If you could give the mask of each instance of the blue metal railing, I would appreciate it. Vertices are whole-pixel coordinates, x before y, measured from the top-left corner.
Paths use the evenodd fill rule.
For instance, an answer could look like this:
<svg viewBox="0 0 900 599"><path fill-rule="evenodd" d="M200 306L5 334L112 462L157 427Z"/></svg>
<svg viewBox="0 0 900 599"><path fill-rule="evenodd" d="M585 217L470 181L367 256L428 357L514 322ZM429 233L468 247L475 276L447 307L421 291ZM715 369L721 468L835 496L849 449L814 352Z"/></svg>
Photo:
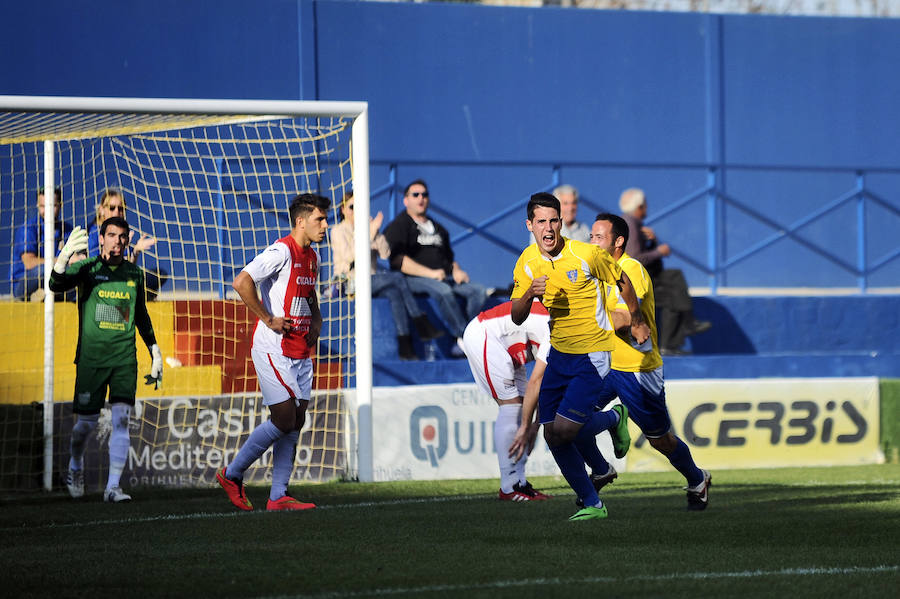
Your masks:
<svg viewBox="0 0 900 599"><path fill-rule="evenodd" d="M729 270L766 249L778 240L787 238L854 275L858 291L863 294L869 289L869 276L900 256L900 243L887 253L870 263L867 248L867 203L872 202L900 218L900 207L886 200L866 187L866 171L854 170L856 186L791 223L783 224L725 192L724 179L721 167L706 165L706 186L689 193L661 209L646 221L648 225L657 223L697 200L704 199L707 232L706 259L700 260L672 246L672 254L707 275L711 294L716 295L720 287L725 286ZM834 212L851 203L855 205L856 236L855 243L855 260L849 261L827 248L807 240L798 233L800 229ZM458 243L477 235L495 246L515 255L521 253L521 247L488 231L490 227L526 205L530 197L524 197L477 223L470 222L455 212L435 204L430 204L430 210L464 228L451 237L451 242ZM731 256L726 256L723 208L727 206L735 208L754 220L774 230L772 234ZM388 220L392 219L398 211L397 200L402 191L397 183L397 164L390 164L388 181L371 193L372 199L389 193ZM549 191L560 184L562 165L549 165L551 182L537 191ZM737 166L730 165L728 169L773 170L765 166ZM633 164L628 167L653 169L671 167L676 165L648 165ZM582 198L583 203L598 211L604 208ZM900 169L891 169L891 173L900 174ZM786 170L822 170L798 168Z"/></svg>

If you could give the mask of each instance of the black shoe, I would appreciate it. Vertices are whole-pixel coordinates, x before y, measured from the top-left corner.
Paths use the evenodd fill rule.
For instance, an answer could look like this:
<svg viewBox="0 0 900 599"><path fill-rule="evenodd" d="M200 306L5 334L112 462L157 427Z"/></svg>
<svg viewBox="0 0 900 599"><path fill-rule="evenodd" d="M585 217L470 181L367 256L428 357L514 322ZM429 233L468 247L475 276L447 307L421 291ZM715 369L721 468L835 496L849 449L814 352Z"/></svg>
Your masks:
<svg viewBox="0 0 900 599"><path fill-rule="evenodd" d="M709 321L702 320L700 321L695 321L685 334L689 336L700 334L709 330L712 328L712 323Z"/></svg>
<svg viewBox="0 0 900 599"><path fill-rule="evenodd" d="M684 350L676 348L661 348L660 351L661 355L666 356L683 356L690 355L691 352Z"/></svg>
<svg viewBox="0 0 900 599"><path fill-rule="evenodd" d="M420 338L424 341L427 341L439 338L445 335L444 331L438 329L428 320L427 316L423 315L412 319Z"/></svg>
<svg viewBox="0 0 900 599"><path fill-rule="evenodd" d="M398 356L403 360L411 361L418 360L418 358L413 349L412 340L409 335L405 335L401 336L397 336Z"/></svg>

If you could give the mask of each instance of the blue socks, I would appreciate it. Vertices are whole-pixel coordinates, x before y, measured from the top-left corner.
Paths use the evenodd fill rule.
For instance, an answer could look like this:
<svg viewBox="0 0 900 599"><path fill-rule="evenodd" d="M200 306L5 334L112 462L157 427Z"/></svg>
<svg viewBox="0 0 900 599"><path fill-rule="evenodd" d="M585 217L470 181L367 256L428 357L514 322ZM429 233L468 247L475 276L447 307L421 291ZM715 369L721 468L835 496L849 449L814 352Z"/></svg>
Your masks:
<svg viewBox="0 0 900 599"><path fill-rule="evenodd" d="M601 507L602 503L585 470L583 458L573 441L562 445L549 448L561 472L571 487L582 500L585 506Z"/></svg>
<svg viewBox="0 0 900 599"><path fill-rule="evenodd" d="M692 456L688 447L680 438L677 438L678 443L674 451L670 455L666 456L675 469L679 471L687 480L688 486L693 487L703 482L704 478L702 470L698 468L693 460Z"/></svg>
<svg viewBox="0 0 900 599"><path fill-rule="evenodd" d="M593 473L600 474L606 473L609 469L609 462L604 458L597 445L595 436L586 431L586 427L582 427L574 442L585 463L590 467Z"/></svg>

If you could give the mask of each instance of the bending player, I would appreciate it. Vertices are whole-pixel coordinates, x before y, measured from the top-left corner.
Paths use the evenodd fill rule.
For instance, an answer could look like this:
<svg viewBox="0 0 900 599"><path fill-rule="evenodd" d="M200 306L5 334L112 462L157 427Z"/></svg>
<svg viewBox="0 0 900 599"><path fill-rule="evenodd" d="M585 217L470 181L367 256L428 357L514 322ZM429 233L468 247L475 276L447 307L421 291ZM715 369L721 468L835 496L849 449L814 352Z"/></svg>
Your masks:
<svg viewBox="0 0 900 599"><path fill-rule="evenodd" d="M527 459L534 442L539 424L530 425L526 434L528 447L516 460L510 458L509 449L513 442L520 422L524 396L536 398L543 375L550 346L549 313L540 302L534 301L531 306L530 316L521 326L513 324L511 316L511 301L482 312L467 325L463 337L463 348L476 383L480 390L498 402L499 412L494 425L494 441L500 469L500 488L498 496L499 500L516 501L546 500L548 496L536 490L526 479L525 470ZM536 363L526 385L526 364L532 360Z"/></svg>
<svg viewBox="0 0 900 599"><path fill-rule="evenodd" d="M135 403L137 372L135 329L139 332L152 356L151 374L146 377L148 383L158 385L162 377L162 355L157 343L145 302L144 275L141 269L123 258L129 238L129 225L122 217L112 217L100 224L100 255L66 266L72 256L88 249L88 234L78 226L74 229L59 255L50 276L50 291L59 292L78 287L79 332L75 361L77 365L73 411L77 416L70 443L71 454L66 480L68 490L73 499L84 495L83 458L87 438L96 427L108 393L112 416L112 429L109 440L109 474L102 500L115 503L128 501L132 498L121 489L120 482L130 448L129 419Z"/></svg>
<svg viewBox="0 0 900 599"><path fill-rule="evenodd" d="M522 324L529 316L533 298L540 298L549 311L551 326L551 347L539 396L539 420L544 426L544 437L564 477L585 505L571 520L583 520L607 517L607 510L600 500L584 468L584 461L574 441L582 428L587 427L583 434L594 436L604 430L610 430L617 458L623 457L631 445L627 427L627 409L620 404L607 411L594 413L593 409L610 364L609 351L612 347L613 327L604 305L604 283L618 284L632 318L631 333L642 342L649 336L649 330L640 313L638 303L629 279L606 251L585 243L561 237L560 203L551 193L536 193L528 202L526 226L533 234L536 243L525 249L515 265L511 315L514 323Z"/></svg>
<svg viewBox="0 0 900 599"><path fill-rule="evenodd" d="M243 473L272 446L272 481L267 510L301 510L315 508L314 504L301 502L287 494L287 487L293 470L297 445L311 395L312 371L311 351L316 345L323 324L316 293L318 256L311 244L323 241L327 225L328 199L314 194L301 194L294 198L289 209L292 226L290 234L269 246L238 274L232 285L247 307L258 319L252 341L251 354L265 405L269 408L271 417L253 430L231 463L217 472L217 480L235 506L248 511L254 508L244 492Z"/></svg>
<svg viewBox="0 0 900 599"><path fill-rule="evenodd" d="M641 343L628 342L616 336L611 356L611 371L606 378L598 406L603 406L617 396L628 407L628 413L654 448L665 456L687 481L687 506L689 510L704 510L708 504L708 489L711 484L711 474L697 467L687 445L673 433L670 419L666 405L663 372L663 364L658 345L655 321L655 302L653 286L649 274L641 263L624 252L629 234L627 222L617 215L602 213L597 216L591 230L591 243L604 249L611 254L633 282L635 292L640 301L641 312L650 329L650 338ZM593 471L592 479L598 489L615 478L615 471L609 463L605 475L601 464L591 463Z"/></svg>

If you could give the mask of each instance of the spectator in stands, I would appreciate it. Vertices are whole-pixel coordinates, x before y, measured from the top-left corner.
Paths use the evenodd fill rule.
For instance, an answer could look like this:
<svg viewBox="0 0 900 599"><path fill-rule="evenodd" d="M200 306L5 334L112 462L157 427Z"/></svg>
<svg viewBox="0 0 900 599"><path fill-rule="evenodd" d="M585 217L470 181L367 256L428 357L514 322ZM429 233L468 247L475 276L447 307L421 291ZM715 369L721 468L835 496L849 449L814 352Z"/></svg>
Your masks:
<svg viewBox="0 0 900 599"><path fill-rule="evenodd" d="M687 283L681 270L664 268L662 258L671 255L671 250L668 244L660 243L652 229L643 224L647 214L647 202L645 193L640 188L629 188L622 192L619 202L623 217L628 224L629 234L625 252L643 264L651 278L655 292L658 318L660 351L664 355L678 355L688 353L682 349L686 337L704 332L710 329L712 325L709 321L700 321L695 319Z"/></svg>
<svg viewBox="0 0 900 599"><path fill-rule="evenodd" d="M407 283L407 279L403 274L378 268L377 258L387 259L391 254L385 235L378 233L384 216L379 212L369 221L369 230L371 254L371 292L373 297L386 297L390 303L397 336L398 354L402 360L418 360L413 348L408 320L412 320L421 339L427 341L443 336L444 332L435 328L418 305ZM333 229L331 235L334 265L334 275L345 280L351 286L355 275L354 262L354 203L352 191L344 196L340 209L340 221Z"/></svg>
<svg viewBox="0 0 900 599"><path fill-rule="evenodd" d="M126 218L125 213L127 208L124 195L119 189L109 188L102 193L99 203L96 208L96 218L94 224L88 229L88 256L99 255L100 240L99 225L107 219L115 216ZM155 268L144 268L145 284L147 299L151 301L156 299L160 288L168 278L168 273L157 264ZM136 263L138 256L156 244L156 238L141 234L137 242L132 245L127 252L126 257L131 263ZM134 230L130 235L134 236Z"/></svg>
<svg viewBox="0 0 900 599"><path fill-rule="evenodd" d="M578 190L571 185L565 184L557 187L553 190L553 195L560 201L562 226L561 231L561 235L566 238L581 241L587 243L590 238L590 227L582 223L577 221L578 197Z"/></svg>
<svg viewBox="0 0 900 599"><path fill-rule="evenodd" d="M22 301L28 301L35 292L43 287L44 275L44 233L45 201L43 187L37 193L37 215L29 219L16 231L14 241L14 256L18 258L14 263L11 272L11 284L14 297ZM53 216L55 221L54 228L55 243L53 253L57 255L63 241L72 231L71 225L59 219L61 203L61 189L56 187L54 194L55 199Z"/></svg>
<svg viewBox="0 0 900 599"><path fill-rule="evenodd" d="M386 227L385 236L390 246L390 261L392 269L407 275L407 283L413 293L426 293L437 301L442 315L451 332L458 340L452 350L455 358L465 355L459 347L459 342L469 321L479 313L487 297L486 288L478 283L471 282L468 275L454 259L449 234L445 228L427 216L429 204L429 193L427 185L423 180L419 179L408 184L404 190L404 203L406 211L400 214ZM466 304L465 315L456 302L456 294L464 298Z"/></svg>

